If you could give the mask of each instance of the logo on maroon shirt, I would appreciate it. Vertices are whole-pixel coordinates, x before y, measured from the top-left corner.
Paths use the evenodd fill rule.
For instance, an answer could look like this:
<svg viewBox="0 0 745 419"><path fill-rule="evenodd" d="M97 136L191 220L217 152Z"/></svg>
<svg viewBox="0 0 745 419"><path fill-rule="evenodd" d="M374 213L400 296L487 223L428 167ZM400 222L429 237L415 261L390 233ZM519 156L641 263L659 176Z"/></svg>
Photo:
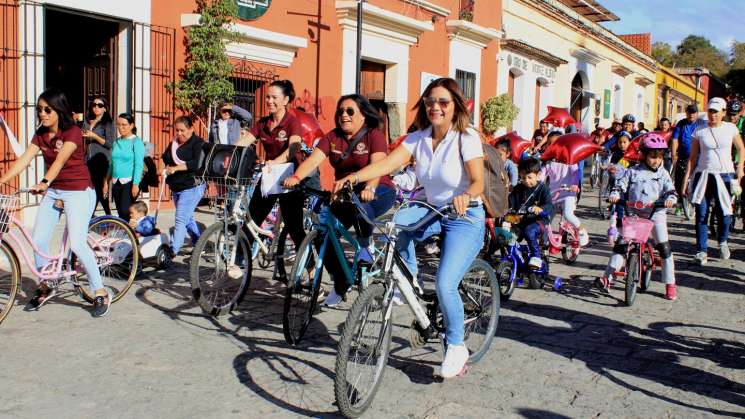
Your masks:
<svg viewBox="0 0 745 419"><path fill-rule="evenodd" d="M354 154L360 155L364 154L368 154L368 151L365 144L361 142L357 144L353 153Z"/></svg>
<svg viewBox="0 0 745 419"><path fill-rule="evenodd" d="M280 130L277 134L277 140L281 142L287 141L287 132L284 130Z"/></svg>
<svg viewBox="0 0 745 419"><path fill-rule="evenodd" d="M54 144L54 151L57 153L59 153L64 144L62 139L57 139Z"/></svg>

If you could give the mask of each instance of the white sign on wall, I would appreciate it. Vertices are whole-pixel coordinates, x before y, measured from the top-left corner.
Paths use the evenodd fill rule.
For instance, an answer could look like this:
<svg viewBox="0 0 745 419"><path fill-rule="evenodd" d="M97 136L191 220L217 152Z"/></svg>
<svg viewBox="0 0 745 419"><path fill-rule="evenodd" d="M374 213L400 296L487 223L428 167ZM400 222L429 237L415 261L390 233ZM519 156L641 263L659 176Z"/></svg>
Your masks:
<svg viewBox="0 0 745 419"><path fill-rule="evenodd" d="M442 76L437 75L433 74L424 72L421 73L421 77L420 96L424 92L428 85L433 81L444 76Z"/></svg>

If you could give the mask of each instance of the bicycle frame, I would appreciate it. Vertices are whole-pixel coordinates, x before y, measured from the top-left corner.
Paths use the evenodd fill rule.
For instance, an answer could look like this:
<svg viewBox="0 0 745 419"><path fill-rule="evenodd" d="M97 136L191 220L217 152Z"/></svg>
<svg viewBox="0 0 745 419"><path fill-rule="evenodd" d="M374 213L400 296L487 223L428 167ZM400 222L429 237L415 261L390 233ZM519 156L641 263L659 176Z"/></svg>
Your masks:
<svg viewBox="0 0 745 419"><path fill-rule="evenodd" d="M76 270L62 270L66 258L70 253L70 246L68 238L67 228L63 233L62 242L63 246L61 252L56 255L48 255L41 251L32 238L30 233L16 217L11 215L10 218L11 223L19 230L22 236L19 238L15 231L11 230L4 234L3 239L14 245L13 249L19 249L24 261L34 274L43 281L54 280L60 278L65 278L74 277L78 274ZM49 261L41 270L37 270L34 258L36 254ZM23 239L31 246L32 254L27 253L27 246L24 246Z"/></svg>
<svg viewBox="0 0 745 419"><path fill-rule="evenodd" d="M313 228L323 235L323 241L318 251L319 258L322 262L330 245L338 260L348 283L354 282L355 272L357 271L359 259L359 253L362 248L359 243L353 236L333 214L327 204L321 209L321 213L319 219L320 223L314 224ZM354 252L353 262L350 266L346 258L341 242L342 237L353 246ZM314 281L321 277L320 272L323 267L323 263L319 263L315 268L314 275ZM336 237L338 233L341 237Z"/></svg>

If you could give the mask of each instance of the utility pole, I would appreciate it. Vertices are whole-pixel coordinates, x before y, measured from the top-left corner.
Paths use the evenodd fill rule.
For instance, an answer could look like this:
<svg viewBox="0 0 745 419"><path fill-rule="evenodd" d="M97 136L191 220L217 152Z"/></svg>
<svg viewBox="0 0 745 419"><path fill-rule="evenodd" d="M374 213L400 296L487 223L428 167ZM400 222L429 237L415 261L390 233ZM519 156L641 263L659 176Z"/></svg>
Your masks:
<svg viewBox="0 0 745 419"><path fill-rule="evenodd" d="M356 76L355 93L359 94L361 87L361 62L362 34L363 10L363 5L366 0L357 0L357 30L356 37L357 35L356 58Z"/></svg>

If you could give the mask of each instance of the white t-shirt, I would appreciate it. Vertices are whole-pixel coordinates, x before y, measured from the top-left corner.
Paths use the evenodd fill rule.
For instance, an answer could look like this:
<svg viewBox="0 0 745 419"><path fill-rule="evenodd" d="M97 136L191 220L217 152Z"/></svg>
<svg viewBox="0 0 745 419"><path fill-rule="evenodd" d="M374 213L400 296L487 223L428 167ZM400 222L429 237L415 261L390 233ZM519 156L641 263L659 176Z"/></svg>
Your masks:
<svg viewBox="0 0 745 419"><path fill-rule="evenodd" d="M698 160L695 171L699 172L706 170L712 173L734 173L735 170L732 158L732 151L733 139L739 132L735 124L728 122L722 122L719 127L714 128L709 126L708 122L703 122L696 130L693 135L694 140L698 141L699 147L699 153Z"/></svg>
<svg viewBox="0 0 745 419"><path fill-rule="evenodd" d="M219 143L222 144L228 144L228 134L229 136L228 128L228 124L229 120L221 119L219 120L218 121L218 133Z"/></svg>
<svg viewBox="0 0 745 419"><path fill-rule="evenodd" d="M432 147L432 126L425 129L409 134L402 144L412 155L416 161L416 176L419 183L424 189L427 202L432 205L438 207L450 204L455 197L464 193L470 185L471 181L462 163L476 158L483 157L483 151L480 138L474 130L469 129L462 134L462 147L460 153L458 148L459 140L459 133L451 129L440 143L434 153Z"/></svg>

